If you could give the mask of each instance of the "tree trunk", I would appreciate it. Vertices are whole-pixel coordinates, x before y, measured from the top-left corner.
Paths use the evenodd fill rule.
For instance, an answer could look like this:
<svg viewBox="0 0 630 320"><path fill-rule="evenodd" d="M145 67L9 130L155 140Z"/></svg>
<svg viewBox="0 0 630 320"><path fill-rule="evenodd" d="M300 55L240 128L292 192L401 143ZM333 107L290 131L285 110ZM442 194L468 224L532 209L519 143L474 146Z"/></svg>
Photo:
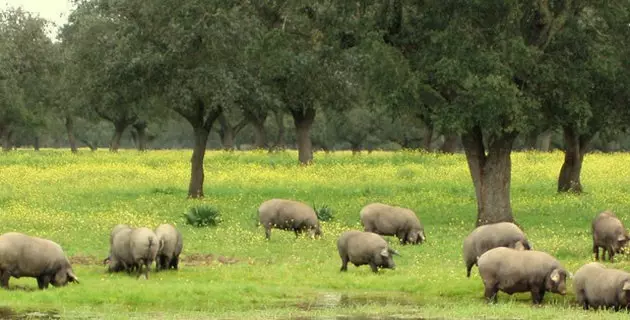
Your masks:
<svg viewBox="0 0 630 320"><path fill-rule="evenodd" d="M138 151L146 151L147 137L146 133L147 123L144 121L138 121L132 125L136 133L136 143Z"/></svg>
<svg viewBox="0 0 630 320"><path fill-rule="evenodd" d="M228 120L226 116L222 113L218 119L220 126L219 133L224 150L234 150L234 130Z"/></svg>
<svg viewBox="0 0 630 320"><path fill-rule="evenodd" d="M430 152L431 152L432 148L431 149L431 144L434 130L432 125L426 125L425 128L425 132L423 138L422 146L425 151Z"/></svg>
<svg viewBox="0 0 630 320"><path fill-rule="evenodd" d="M284 115L282 112L276 111L275 114L275 119L278 130L274 146L275 149L284 149L285 145L285 134L284 119Z"/></svg>
<svg viewBox="0 0 630 320"><path fill-rule="evenodd" d="M583 162L587 149L588 144L594 135L579 135L572 126L567 126L563 128L565 148L565 153L564 162L561 168L558 180L558 192L570 192L581 193L583 190L580 179L581 171Z"/></svg>
<svg viewBox="0 0 630 320"><path fill-rule="evenodd" d="M203 164L205 156L206 146L209 134L209 131L202 127L198 128L194 128L194 136L195 140L193 152L191 159L191 178L189 186L188 196L191 198L204 198L203 188L204 178L204 168Z"/></svg>
<svg viewBox="0 0 630 320"><path fill-rule="evenodd" d="M358 144L351 144L351 147L352 155L356 155L360 154L361 150L361 146Z"/></svg>
<svg viewBox="0 0 630 320"><path fill-rule="evenodd" d="M539 134L539 132L535 131L531 131L526 137L523 148L525 150L535 150L537 149L537 145Z"/></svg>
<svg viewBox="0 0 630 320"><path fill-rule="evenodd" d="M65 120L65 125L69 143L70 144L70 148L72 153L76 153L78 152L77 145L74 133L74 123L72 117L68 116L67 116Z"/></svg>
<svg viewBox="0 0 630 320"><path fill-rule="evenodd" d="M2 148L3 152L8 152L12 150L12 142L11 144L12 131L7 127L4 127L0 128L0 133L2 140Z"/></svg>
<svg viewBox="0 0 630 320"><path fill-rule="evenodd" d="M457 151L458 137L457 135L445 135L445 140L442 145L440 149L441 152L446 153L452 154L456 152Z"/></svg>
<svg viewBox="0 0 630 320"><path fill-rule="evenodd" d="M487 155L483 142L483 135L480 127L476 126L468 132L462 135L462 141L475 189L477 201L477 226L500 222L514 222L510 200L511 166L511 154L513 143L518 134L512 133L495 137L488 147Z"/></svg>
<svg viewBox="0 0 630 320"><path fill-rule="evenodd" d="M543 152L550 152L551 140L553 132L552 130L546 130L540 134L540 142L539 147L538 149Z"/></svg>
<svg viewBox="0 0 630 320"><path fill-rule="evenodd" d="M291 111L296 129L296 135L298 148L299 160L300 164L305 165L309 165L313 159L312 142L310 132L316 113L315 108L307 108L303 110L291 110Z"/></svg>
<svg viewBox="0 0 630 320"><path fill-rule="evenodd" d="M40 151L40 139L39 135L36 135L34 138L33 144L34 150L35 151Z"/></svg>
<svg viewBox="0 0 630 320"><path fill-rule="evenodd" d="M120 146L120 142L125 129L126 129L127 125L126 123L116 123L115 126L115 131L110 144L110 151L113 152L118 152Z"/></svg>
<svg viewBox="0 0 630 320"><path fill-rule="evenodd" d="M254 134L254 148L258 149L262 149L266 147L267 144L266 131L264 126L264 122L254 121L251 123L253 124Z"/></svg>

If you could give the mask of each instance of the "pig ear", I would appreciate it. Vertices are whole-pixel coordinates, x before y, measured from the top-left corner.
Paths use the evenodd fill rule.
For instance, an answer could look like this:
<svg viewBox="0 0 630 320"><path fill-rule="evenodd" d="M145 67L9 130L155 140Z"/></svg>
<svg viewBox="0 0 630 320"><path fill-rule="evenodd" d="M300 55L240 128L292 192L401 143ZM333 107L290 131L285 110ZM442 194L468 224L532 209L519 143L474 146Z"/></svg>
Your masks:
<svg viewBox="0 0 630 320"><path fill-rule="evenodd" d="M387 248L383 248L381 252L380 253L381 256L387 257L389 254L388 250Z"/></svg>
<svg viewBox="0 0 630 320"><path fill-rule="evenodd" d="M560 275L558 269L554 269L551 274L550 277L551 280L556 283L559 282L560 278Z"/></svg>
<svg viewBox="0 0 630 320"><path fill-rule="evenodd" d="M626 291L630 291L630 281L626 281L623 286L622 290Z"/></svg>
<svg viewBox="0 0 630 320"><path fill-rule="evenodd" d="M398 253L399 252L393 249L389 248L388 251L393 255L402 256Z"/></svg>

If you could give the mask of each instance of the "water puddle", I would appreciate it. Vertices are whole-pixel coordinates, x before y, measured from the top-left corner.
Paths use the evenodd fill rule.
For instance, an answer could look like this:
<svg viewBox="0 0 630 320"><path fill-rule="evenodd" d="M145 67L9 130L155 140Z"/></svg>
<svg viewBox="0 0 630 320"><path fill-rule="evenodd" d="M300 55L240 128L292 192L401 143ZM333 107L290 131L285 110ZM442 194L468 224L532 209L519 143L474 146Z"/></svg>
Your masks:
<svg viewBox="0 0 630 320"><path fill-rule="evenodd" d="M357 307L367 305L390 305L419 306L420 302L400 295L382 296L360 295L350 295L342 293L324 293L319 295L313 300L298 303L297 307L306 311L321 309L340 308Z"/></svg>
<svg viewBox="0 0 630 320"><path fill-rule="evenodd" d="M55 319L62 319L58 312L53 310L47 311L41 312L43 311L29 311L29 310L22 312L17 312L11 308L5 307L0 307L0 319L39 319L44 320Z"/></svg>
<svg viewBox="0 0 630 320"><path fill-rule="evenodd" d="M360 315L344 316L338 315L336 316L325 316L303 317L295 317L290 320L438 320L436 319L429 319L421 317L416 316L394 315L370 315L372 316L364 315Z"/></svg>

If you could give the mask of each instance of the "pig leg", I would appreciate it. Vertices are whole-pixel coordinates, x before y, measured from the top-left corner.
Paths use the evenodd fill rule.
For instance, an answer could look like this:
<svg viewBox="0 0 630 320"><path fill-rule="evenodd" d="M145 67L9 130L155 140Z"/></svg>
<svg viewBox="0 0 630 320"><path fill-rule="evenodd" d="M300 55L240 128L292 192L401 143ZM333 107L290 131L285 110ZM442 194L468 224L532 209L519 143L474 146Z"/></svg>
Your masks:
<svg viewBox="0 0 630 320"><path fill-rule="evenodd" d="M349 259L347 255L342 257L341 256L342 262L342 267L341 265L340 271L344 272L347 271L347 266Z"/></svg>
<svg viewBox="0 0 630 320"><path fill-rule="evenodd" d="M170 267L175 268L173 269L178 270L178 266L179 258L177 257L173 257L170 264Z"/></svg>
<svg viewBox="0 0 630 320"><path fill-rule="evenodd" d="M265 236L268 241L270 239L271 231L271 227L269 225L265 225Z"/></svg>
<svg viewBox="0 0 630 320"><path fill-rule="evenodd" d="M405 245L407 243L406 238L406 233L403 231L399 231L396 235L397 239L398 238L401 245Z"/></svg>
<svg viewBox="0 0 630 320"><path fill-rule="evenodd" d="M468 278L470 277L472 266L473 268L474 263L467 263L466 267L467 271L467 276Z"/></svg>
<svg viewBox="0 0 630 320"><path fill-rule="evenodd" d="M597 245L593 244L593 253L595 256L595 260L598 261L599 259L599 247Z"/></svg>
<svg viewBox="0 0 630 320"><path fill-rule="evenodd" d="M37 277L38 288L41 289L47 289L49 286L50 281L50 277L48 276L39 276L41 277Z"/></svg>
<svg viewBox="0 0 630 320"><path fill-rule="evenodd" d="M609 259L611 263L615 261L612 260L614 260L613 258L615 254L613 249L612 246L608 246L607 250L608 252Z"/></svg>
<svg viewBox="0 0 630 320"><path fill-rule="evenodd" d="M11 275L10 274L8 271L5 271L0 274L0 286L7 289L9 288L9 280Z"/></svg>
<svg viewBox="0 0 630 320"><path fill-rule="evenodd" d="M378 268L376 264L374 262L370 262L369 264L371 268L372 272L376 273L378 272Z"/></svg>
<svg viewBox="0 0 630 320"><path fill-rule="evenodd" d="M495 303L497 302L498 284L496 283L485 283L484 281L485 290L484 295L488 302L489 303Z"/></svg>
<svg viewBox="0 0 630 320"><path fill-rule="evenodd" d="M531 290L532 299L534 304L540 304L542 303L545 292L545 288L541 289L537 287L532 287Z"/></svg>
<svg viewBox="0 0 630 320"><path fill-rule="evenodd" d="M588 310L589 309L589 305L587 299L586 301L586 296L583 290L576 293L576 300L578 304L582 306L584 310Z"/></svg>

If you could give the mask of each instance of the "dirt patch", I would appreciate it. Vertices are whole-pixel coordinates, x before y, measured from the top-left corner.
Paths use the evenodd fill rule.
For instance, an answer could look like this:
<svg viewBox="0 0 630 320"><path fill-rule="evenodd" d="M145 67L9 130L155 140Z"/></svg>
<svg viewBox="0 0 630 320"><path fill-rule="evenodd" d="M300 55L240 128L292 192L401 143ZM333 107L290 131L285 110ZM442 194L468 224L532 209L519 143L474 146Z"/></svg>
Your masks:
<svg viewBox="0 0 630 320"><path fill-rule="evenodd" d="M226 264L234 264L239 262L240 260L234 257L229 257L220 255L208 254L193 254L184 256L179 260L186 265L196 266L201 265L210 265L215 263Z"/></svg>
<svg viewBox="0 0 630 320"><path fill-rule="evenodd" d="M69 259L70 263L74 265L74 264L83 265L102 265L103 263L103 259L105 258L100 258L92 256L76 255L69 257Z"/></svg>

